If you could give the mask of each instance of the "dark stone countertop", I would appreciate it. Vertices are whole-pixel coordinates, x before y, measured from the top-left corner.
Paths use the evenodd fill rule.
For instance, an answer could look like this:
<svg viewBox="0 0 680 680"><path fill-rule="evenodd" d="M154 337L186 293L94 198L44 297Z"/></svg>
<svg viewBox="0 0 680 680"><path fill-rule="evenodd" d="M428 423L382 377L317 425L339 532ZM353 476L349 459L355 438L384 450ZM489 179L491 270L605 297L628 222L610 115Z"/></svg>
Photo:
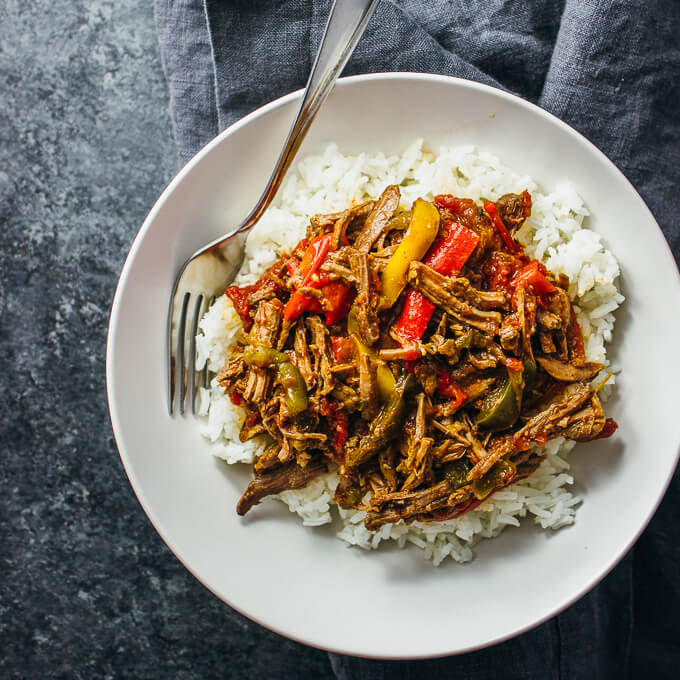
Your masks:
<svg viewBox="0 0 680 680"><path fill-rule="evenodd" d="M153 22L153 3L130 0L35 0L0 4L0 236L2 251L0 262L0 486L0 678L66 678L199 678L332 677L327 654L286 640L246 620L215 598L181 566L152 528L130 488L113 442L105 396L105 343L109 310L119 271L136 232L155 199L176 170L176 154Z"/></svg>

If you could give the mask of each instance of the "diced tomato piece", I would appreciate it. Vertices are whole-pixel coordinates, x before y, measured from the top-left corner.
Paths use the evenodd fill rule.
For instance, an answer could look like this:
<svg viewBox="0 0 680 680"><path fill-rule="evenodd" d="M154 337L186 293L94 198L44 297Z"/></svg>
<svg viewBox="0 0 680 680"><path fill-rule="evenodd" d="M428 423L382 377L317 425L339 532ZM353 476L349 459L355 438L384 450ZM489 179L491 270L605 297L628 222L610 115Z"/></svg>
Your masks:
<svg viewBox="0 0 680 680"><path fill-rule="evenodd" d="M521 259L514 255L502 250L496 250L485 261L483 269L488 290L509 292L510 288L510 282L517 272L523 265Z"/></svg>
<svg viewBox="0 0 680 680"><path fill-rule="evenodd" d="M336 452L341 452L348 439L348 420L347 415L344 410L335 408L329 417L329 425L331 445L332 445Z"/></svg>
<svg viewBox="0 0 680 680"><path fill-rule="evenodd" d="M417 359L416 358L412 359L405 359L404 362L404 366L407 371L412 374L416 373L415 372L415 368L417 363Z"/></svg>
<svg viewBox="0 0 680 680"><path fill-rule="evenodd" d="M245 287L229 286L225 291L225 295L230 298L236 311L244 323L246 331L249 331L253 322L250 316L250 307L247 301L250 291L248 290L250 286Z"/></svg>
<svg viewBox="0 0 680 680"><path fill-rule="evenodd" d="M313 240L305 252L300 265L300 274L301 280L299 285L300 289L309 285L311 277L315 274L330 250L332 234L325 234ZM296 318L305 311L314 309L314 303L321 312L321 308L317 299L309 303L310 298L296 290L291 296L283 311L283 318L288 321ZM315 283L320 286L320 280L317 276Z"/></svg>
<svg viewBox="0 0 680 680"><path fill-rule="evenodd" d="M489 201L484 203L484 209L491 219L496 229L499 233L509 251L512 253L518 253L521 249L518 243L512 238L501 218L498 214L495 203Z"/></svg>
<svg viewBox="0 0 680 680"><path fill-rule="evenodd" d="M555 286L546 278L545 274L547 270L539 261L533 260L515 275L510 283L510 287L516 289L520 287L529 287L534 294L539 295L554 293L556 290Z"/></svg>
<svg viewBox="0 0 680 680"><path fill-rule="evenodd" d="M456 383L449 374L442 370L437 370L437 389L440 394L454 400L454 407L462 405L467 398L467 393L459 386Z"/></svg>
<svg viewBox="0 0 680 680"><path fill-rule="evenodd" d="M350 362L353 359L355 347L355 342L352 337L336 336L331 336L332 349L335 361L341 364Z"/></svg>
<svg viewBox="0 0 680 680"><path fill-rule="evenodd" d="M455 213L457 212L460 206L460 200L452 195L450 194L442 194L435 196L434 201L435 206L439 209L443 209Z"/></svg>
<svg viewBox="0 0 680 680"><path fill-rule="evenodd" d="M590 437L584 437L576 439L577 442L582 443L599 439L607 438L613 435L618 428L617 422L612 418L607 418L604 426L602 430L597 435Z"/></svg>
<svg viewBox="0 0 680 680"><path fill-rule="evenodd" d="M570 322L567 328L567 335L568 343L571 353L571 359L574 364L581 364L585 362L585 351L582 331L579 324L572 304L571 311Z"/></svg>
<svg viewBox="0 0 680 680"><path fill-rule="evenodd" d="M296 258L292 257L287 259L285 264L288 274L290 278L294 278L299 275L300 267L300 261Z"/></svg>
<svg viewBox="0 0 680 680"><path fill-rule="evenodd" d="M321 289L323 295L325 320L327 326L331 326L335 324L345 317L348 313L354 297L354 292L352 288L341 282L337 281L332 281L322 286Z"/></svg>
<svg viewBox="0 0 680 680"><path fill-rule="evenodd" d="M524 371L524 366L521 360L512 357L506 357L506 367L511 370L515 372L520 372Z"/></svg>

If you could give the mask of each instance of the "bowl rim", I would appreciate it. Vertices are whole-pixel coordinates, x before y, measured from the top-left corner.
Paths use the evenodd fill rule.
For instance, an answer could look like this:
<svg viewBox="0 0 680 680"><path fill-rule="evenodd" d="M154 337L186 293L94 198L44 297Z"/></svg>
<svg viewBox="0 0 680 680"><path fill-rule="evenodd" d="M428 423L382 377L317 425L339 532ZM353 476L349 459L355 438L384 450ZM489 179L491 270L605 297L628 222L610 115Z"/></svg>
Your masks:
<svg viewBox="0 0 680 680"><path fill-rule="evenodd" d="M131 487L149 521L176 558L196 579L216 597L240 614L268 630L299 643L324 651L370 659L399 660L421 660L468 653L493 646L529 631L558 615L581 598L601 582L619 563L634 545L653 517L667 491L680 459L680 440L675 453L675 461L653 505L642 523L627 542L613 557L609 564L589 577L579 589L545 614L492 639L457 650L399 656L360 653L309 641L251 615L231 602L194 570L164 527L160 518L156 517L146 496L132 470L128 454L122 445L122 428L115 401L113 343L117 333L121 293L133 262L143 239L165 202L183 180L202 159L224 140L254 120L301 98L304 89L299 89L262 105L226 128L201 148L175 175L162 192L144 220L130 247L121 270L112 301L107 331L106 354L106 384L108 409L114 437L121 461ZM419 72L392 71L361 74L339 78L334 88L351 87L354 83L381 80L413 80L452 85L479 91L514 103L556 125L576 142L603 161L639 200L656 228L655 236L663 248L664 255L674 270L678 293L680 296L680 273L669 244L656 219L644 200L622 171L597 147L582 134L550 112L514 94L492 86L459 77Z"/></svg>

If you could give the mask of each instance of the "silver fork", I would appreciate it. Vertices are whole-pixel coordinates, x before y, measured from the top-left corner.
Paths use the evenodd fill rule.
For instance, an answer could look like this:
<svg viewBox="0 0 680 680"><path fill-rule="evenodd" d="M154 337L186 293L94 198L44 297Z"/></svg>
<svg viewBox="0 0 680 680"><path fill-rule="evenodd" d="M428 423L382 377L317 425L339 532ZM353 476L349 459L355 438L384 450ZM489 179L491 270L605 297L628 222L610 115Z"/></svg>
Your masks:
<svg viewBox="0 0 680 680"><path fill-rule="evenodd" d="M207 368L197 374L195 341L199 320L206 309L225 289L234 278L243 260L246 234L258 221L271 203L313 120L332 88L363 32L379 0L334 0L321 42L295 119L273 172L261 196L252 211L238 227L228 234L210 243L192 255L181 267L175 281L170 297L167 326L167 366L168 410L172 417L177 406L180 414L184 415L187 396L192 413L196 412L197 385L207 386L208 379Z"/></svg>

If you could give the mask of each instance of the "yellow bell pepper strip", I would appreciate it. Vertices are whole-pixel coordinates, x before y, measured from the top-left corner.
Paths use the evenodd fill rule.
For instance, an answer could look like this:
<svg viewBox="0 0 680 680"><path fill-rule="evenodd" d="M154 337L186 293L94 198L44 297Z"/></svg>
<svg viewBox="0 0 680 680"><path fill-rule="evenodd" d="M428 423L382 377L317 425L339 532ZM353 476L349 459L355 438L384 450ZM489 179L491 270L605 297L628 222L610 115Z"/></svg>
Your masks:
<svg viewBox="0 0 680 680"><path fill-rule="evenodd" d="M409 226L404 237L384 269L381 276L381 290L380 309L388 309L394 305L406 285L409 265L413 260L421 260L425 255L437 236L440 218L437 208L431 203L419 198L414 204Z"/></svg>
<svg viewBox="0 0 680 680"><path fill-rule="evenodd" d="M348 314L347 323L347 329L356 344L357 350L360 354L366 354L377 364L377 380L379 396L382 402L386 402L394 392L396 384L394 376L388 366L380 359L375 351L364 344L361 340L358 325L355 314L355 310L353 307Z"/></svg>
<svg viewBox="0 0 680 680"><path fill-rule="evenodd" d="M441 233L424 258L422 262L441 274L450 275L459 272L471 255L479 241L479 235L459 223L444 224L441 229ZM405 297L403 308L398 319L393 328L394 333L401 341L412 342L421 338L427 327L435 309L435 305L420 292L410 288Z"/></svg>
<svg viewBox="0 0 680 680"><path fill-rule="evenodd" d="M276 367L275 382L284 387L284 402L289 415L295 416L308 408L308 395L304 381L298 369L289 359L287 355L274 349L256 345L249 345L244 349L243 358L246 365L264 368Z"/></svg>

